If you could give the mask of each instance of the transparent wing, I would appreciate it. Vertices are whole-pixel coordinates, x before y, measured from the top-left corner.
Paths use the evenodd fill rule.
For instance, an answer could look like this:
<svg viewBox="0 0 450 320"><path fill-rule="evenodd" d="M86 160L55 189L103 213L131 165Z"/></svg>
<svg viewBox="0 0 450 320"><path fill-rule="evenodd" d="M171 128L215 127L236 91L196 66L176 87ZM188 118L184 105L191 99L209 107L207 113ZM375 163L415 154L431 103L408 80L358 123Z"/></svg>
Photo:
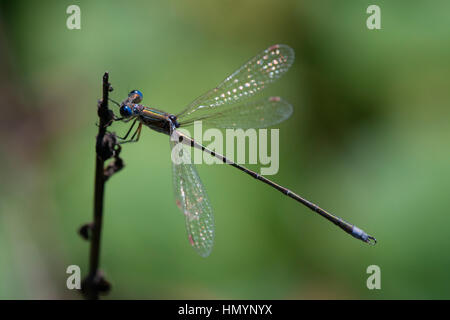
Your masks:
<svg viewBox="0 0 450 320"><path fill-rule="evenodd" d="M190 147L178 142L177 133L175 129L171 135L171 152L173 176L173 181L176 203L185 216L185 221L189 242L202 257L207 257L210 253L212 249L214 240L214 217L210 203L197 171L191 161L191 152Z"/></svg>
<svg viewBox="0 0 450 320"><path fill-rule="evenodd" d="M203 125L212 126L218 128L240 128L244 129L253 128L266 128L282 122L291 116L293 109L289 103L279 97L271 97L255 101L245 103L241 105L235 106L202 118L194 119L189 122L181 122L180 126L187 126L191 124L195 121L202 120Z"/></svg>
<svg viewBox="0 0 450 320"><path fill-rule="evenodd" d="M289 69L293 62L295 57L294 50L286 45L274 45L265 50L250 60L216 87L198 98L194 101L183 111L176 116L182 121L189 121L193 119L192 113L196 112L195 118L203 117L216 111L217 107L234 104L252 96L260 91L279 78Z"/></svg>

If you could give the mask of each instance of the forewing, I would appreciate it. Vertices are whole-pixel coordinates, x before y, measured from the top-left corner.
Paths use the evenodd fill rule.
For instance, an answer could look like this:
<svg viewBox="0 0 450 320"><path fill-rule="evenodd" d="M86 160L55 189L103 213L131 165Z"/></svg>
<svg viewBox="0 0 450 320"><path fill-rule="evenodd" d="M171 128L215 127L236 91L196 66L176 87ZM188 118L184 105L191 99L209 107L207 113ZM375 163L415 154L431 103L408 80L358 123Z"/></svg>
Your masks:
<svg viewBox="0 0 450 320"><path fill-rule="evenodd" d="M293 62L295 57L294 50L286 45L274 45L265 50L250 60L216 87L198 98L194 101L183 111L177 115L178 119L182 121L189 121L194 118L203 117L211 113L215 112L217 107L225 106L234 104L252 96L268 86L267 85L275 81L279 78L289 69ZM191 116L195 112L195 116Z"/></svg>
<svg viewBox="0 0 450 320"><path fill-rule="evenodd" d="M191 161L191 152L190 147L178 142L177 136L177 132L173 131L171 138L173 181L176 203L184 215L189 242L202 257L207 257L210 253L212 249L214 241L214 218L212 208L205 190L195 167Z"/></svg>
<svg viewBox="0 0 450 320"><path fill-rule="evenodd" d="M280 123L290 117L293 111L292 105L279 97L271 97L255 101L248 102L213 114L202 119L195 119L198 120L202 120L203 125L219 128L231 128L235 129L240 128L244 129L253 128L266 128ZM186 126L192 124L181 122L181 126Z"/></svg>

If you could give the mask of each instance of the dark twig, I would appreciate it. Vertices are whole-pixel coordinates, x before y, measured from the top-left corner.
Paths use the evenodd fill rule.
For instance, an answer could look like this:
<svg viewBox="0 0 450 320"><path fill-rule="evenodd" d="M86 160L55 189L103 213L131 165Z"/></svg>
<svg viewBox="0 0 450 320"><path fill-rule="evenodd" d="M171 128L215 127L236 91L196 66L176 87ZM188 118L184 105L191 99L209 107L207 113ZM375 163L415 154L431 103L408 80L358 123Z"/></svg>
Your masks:
<svg viewBox="0 0 450 320"><path fill-rule="evenodd" d="M103 204L105 181L116 172L122 169L124 165L122 160L119 156L121 150L117 142L115 134L107 132L106 129L114 120L114 113L108 107L108 103L109 93L112 89L109 82L109 74L106 72L103 77L103 94L102 99L98 103L97 113L99 118L98 134L96 140L96 158L95 179L94 202L94 219L92 223L88 223L82 226L79 230L80 235L91 242L89 273L87 277L83 280L82 287L83 295L88 299L97 300L100 293L106 294L110 288L110 284L105 279L102 272L99 270L100 248L103 213ZM105 161L111 158L115 158L105 169Z"/></svg>

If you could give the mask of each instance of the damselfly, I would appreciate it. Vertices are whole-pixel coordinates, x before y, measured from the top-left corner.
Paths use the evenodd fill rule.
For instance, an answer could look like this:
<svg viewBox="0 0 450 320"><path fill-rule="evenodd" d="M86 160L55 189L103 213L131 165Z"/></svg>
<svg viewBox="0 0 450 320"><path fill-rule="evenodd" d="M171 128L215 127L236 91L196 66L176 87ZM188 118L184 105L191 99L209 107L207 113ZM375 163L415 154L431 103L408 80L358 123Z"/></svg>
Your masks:
<svg viewBox="0 0 450 320"><path fill-rule="evenodd" d="M120 107L121 118L115 119L126 121L134 120L126 135L122 138L122 143L138 141L141 133L142 126L145 125L152 129L170 136L171 149L180 148L179 154L182 159L179 163L172 161L174 190L177 204L184 214L189 242L201 256L206 257L210 254L214 240L214 222L213 211L203 185L195 168L190 158L190 152L183 152L184 148L197 148L263 182L299 202L328 220L332 222L354 237L372 245L376 243L376 239L355 226L328 212L284 187L241 165L236 163L222 155L208 149L177 129L181 127L188 126L198 121L220 128L265 128L279 123L287 119L292 114L292 105L277 96L256 101L239 104L262 90L285 74L294 61L294 50L287 45L273 45L251 59L216 87L196 99L179 114L172 114L141 105L143 94L137 90L131 91L126 99L121 103L114 102ZM129 140L126 140L137 123L138 127Z"/></svg>

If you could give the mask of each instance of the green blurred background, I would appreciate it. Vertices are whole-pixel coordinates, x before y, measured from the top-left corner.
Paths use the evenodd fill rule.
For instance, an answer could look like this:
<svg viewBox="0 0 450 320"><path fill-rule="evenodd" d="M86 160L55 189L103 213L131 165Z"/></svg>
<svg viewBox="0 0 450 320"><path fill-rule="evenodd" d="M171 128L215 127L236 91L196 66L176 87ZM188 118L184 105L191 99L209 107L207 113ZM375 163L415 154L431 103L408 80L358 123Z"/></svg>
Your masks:
<svg viewBox="0 0 450 320"><path fill-rule="evenodd" d="M76 234L78 227L92 218L97 99L101 98L101 76L109 70L114 99L122 100L131 89L141 89L145 104L176 113L200 94L215 86L248 59L273 43L286 43L296 50L296 62L286 76L263 94L279 95L294 104L294 116L280 126L280 172L271 178L369 232L380 241L374 248L354 239L304 207L234 169L224 166L198 166L215 211L216 239L212 255L205 259L197 255L186 239L183 218L174 204L168 137L145 129L139 143L123 146L126 168L107 182L101 266L113 288L106 298L173 299L403 299L412 298L437 299L450 298L449 186L450 40L450 1L271 1L253 0L231 1L176 1L17 1L0 3L0 180L0 298L23 299L49 298L80 299L80 293L66 289L67 265L80 265L83 276L87 273L89 245ZM66 8L73 3L81 7L81 30L66 29ZM367 30L367 6L377 4L381 7L382 30ZM367 266L375 264L381 267L381 290L367 290ZM122 134L128 126L114 123L112 130Z"/></svg>

